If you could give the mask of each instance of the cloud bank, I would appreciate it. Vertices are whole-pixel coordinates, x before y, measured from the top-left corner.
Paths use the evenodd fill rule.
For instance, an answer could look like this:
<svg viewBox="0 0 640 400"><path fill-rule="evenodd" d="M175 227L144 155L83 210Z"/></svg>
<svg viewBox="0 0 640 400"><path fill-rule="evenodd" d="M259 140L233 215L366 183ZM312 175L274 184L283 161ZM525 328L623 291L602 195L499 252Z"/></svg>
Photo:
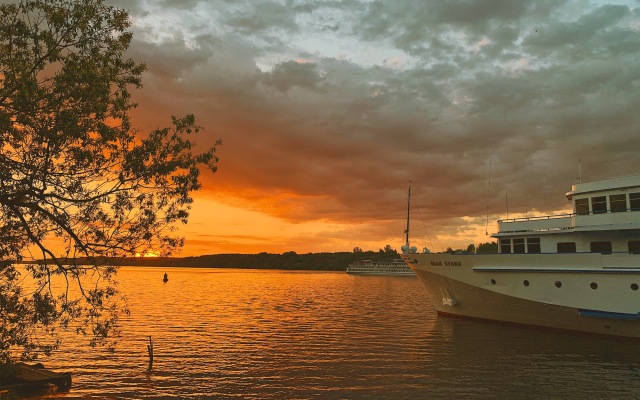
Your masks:
<svg viewBox="0 0 640 400"><path fill-rule="evenodd" d="M205 211L194 209L196 231L188 233L202 246L196 253L237 251L226 245L237 240L256 250L350 251L354 245L376 249L395 239L397 249L401 245L407 186L411 180L414 197L414 239L430 247L460 246L483 239L486 222L509 216L554 213L568 207L563 195L577 181L580 166L583 181L640 173L640 67L640 19L638 2L548 0L532 2L498 0L460 1L251 1L142 0L108 2L130 10L135 37L129 56L148 65L143 89L136 94L138 124L149 129L168 124L168 116L194 112L205 133L200 140L203 147L222 137L220 172L206 177L203 192L198 195L255 215L244 217L269 227L249 237L239 232L232 238L214 215L208 224ZM226 226L245 225L244 219Z"/></svg>

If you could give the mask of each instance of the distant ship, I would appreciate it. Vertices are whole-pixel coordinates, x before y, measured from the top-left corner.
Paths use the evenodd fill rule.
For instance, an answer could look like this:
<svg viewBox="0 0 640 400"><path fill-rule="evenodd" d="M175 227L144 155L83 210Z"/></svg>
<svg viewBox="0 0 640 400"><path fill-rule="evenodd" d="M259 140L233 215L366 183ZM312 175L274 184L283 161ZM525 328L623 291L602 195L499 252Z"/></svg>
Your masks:
<svg viewBox="0 0 640 400"><path fill-rule="evenodd" d="M397 260L387 261L380 261L362 260L354 262L348 265L346 272L350 274L359 275L389 275L400 276L404 275L409 276L415 276L415 274L402 258Z"/></svg>
<svg viewBox="0 0 640 400"><path fill-rule="evenodd" d="M416 275L403 259L397 259L390 261L380 261L362 260L354 262L348 265L346 272L350 274L365 275L381 275L404 276L414 276ZM411 251L415 253L417 248L409 246L409 222L410 208L411 186L409 186L408 194L407 213L407 217L405 233L405 244L402 248L403 252Z"/></svg>
<svg viewBox="0 0 640 400"><path fill-rule="evenodd" d="M498 220L499 231L493 235L498 241L498 254L455 254L439 253L402 255L424 285L437 312L441 315L482 319L635 339L640 339L640 175L573 185L566 197L574 206L571 214Z"/></svg>

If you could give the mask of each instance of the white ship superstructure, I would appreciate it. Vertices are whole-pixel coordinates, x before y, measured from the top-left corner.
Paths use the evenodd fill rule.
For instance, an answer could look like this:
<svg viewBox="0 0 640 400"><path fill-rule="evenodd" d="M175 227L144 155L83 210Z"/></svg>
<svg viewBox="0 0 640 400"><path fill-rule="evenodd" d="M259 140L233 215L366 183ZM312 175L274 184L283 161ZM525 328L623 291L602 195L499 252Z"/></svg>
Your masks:
<svg viewBox="0 0 640 400"><path fill-rule="evenodd" d="M640 339L640 175L593 182L576 184L566 195L573 205L572 214L498 220L499 231L493 235L498 241L499 254L453 254L439 253L402 255L404 259L416 273L426 287L438 314L476 318Z"/></svg>

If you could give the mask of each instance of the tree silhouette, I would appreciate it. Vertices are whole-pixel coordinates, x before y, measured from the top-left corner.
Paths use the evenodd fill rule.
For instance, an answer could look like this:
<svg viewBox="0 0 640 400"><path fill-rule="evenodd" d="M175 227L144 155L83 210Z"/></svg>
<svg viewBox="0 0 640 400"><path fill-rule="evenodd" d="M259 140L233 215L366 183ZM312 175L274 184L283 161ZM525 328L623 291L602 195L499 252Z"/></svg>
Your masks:
<svg viewBox="0 0 640 400"><path fill-rule="evenodd" d="M203 153L193 153L194 142L187 137L199 131L193 115L171 119L171 126L143 135L132 126L128 113L134 106L129 89L139 88L145 65L124 57L132 36L127 12L104 4L102 0L24 0L19 3L0 5L0 363L8 361L11 348L22 348L22 358L34 358L40 350L47 352L59 345L59 336L36 337L35 332L53 333L57 324L91 336L91 344L104 343L117 328L117 315L126 310L113 279L117 268L107 260L153 251L168 255L184 241L170 232L175 223L187 223L191 201L190 193L200 188L200 167L215 171L217 161L215 150L219 142Z"/></svg>

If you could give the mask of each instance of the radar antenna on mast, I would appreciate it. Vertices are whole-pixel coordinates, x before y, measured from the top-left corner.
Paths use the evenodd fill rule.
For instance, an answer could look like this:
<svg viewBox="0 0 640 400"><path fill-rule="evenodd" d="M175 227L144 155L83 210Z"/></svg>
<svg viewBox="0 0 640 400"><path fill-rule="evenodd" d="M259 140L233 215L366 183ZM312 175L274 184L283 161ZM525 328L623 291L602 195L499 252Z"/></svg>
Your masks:
<svg viewBox="0 0 640 400"><path fill-rule="evenodd" d="M582 183L581 165L581 160L579 157L578 162L578 183Z"/></svg>

